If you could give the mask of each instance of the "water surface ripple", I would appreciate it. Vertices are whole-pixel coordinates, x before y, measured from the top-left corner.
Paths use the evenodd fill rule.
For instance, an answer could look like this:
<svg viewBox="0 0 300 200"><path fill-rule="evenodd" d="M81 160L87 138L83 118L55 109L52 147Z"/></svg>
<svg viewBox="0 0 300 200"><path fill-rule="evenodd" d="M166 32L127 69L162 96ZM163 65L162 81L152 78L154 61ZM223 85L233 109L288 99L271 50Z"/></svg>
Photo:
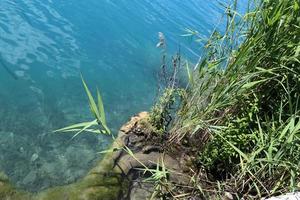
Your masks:
<svg viewBox="0 0 300 200"><path fill-rule="evenodd" d="M200 0L87 0L83 1L73 0L0 0L0 169L7 173L14 184L27 190L36 191L55 185L70 183L83 176L99 157L96 152L103 150L111 141L106 137L86 134L70 141L71 135L67 134L55 134L51 131L69 124L91 119L79 75L81 71L90 87L98 86L101 90L106 109L109 126L116 133L120 125L126 121L133 114L150 108L156 93L156 77L160 64L160 50L155 47L157 40L157 34L160 30L166 35L168 44L168 51L173 54L180 44L182 48L182 54L192 60L196 60L200 49L190 40L180 36L185 28L197 29L201 35L206 36L220 17L221 9L216 1Z"/></svg>

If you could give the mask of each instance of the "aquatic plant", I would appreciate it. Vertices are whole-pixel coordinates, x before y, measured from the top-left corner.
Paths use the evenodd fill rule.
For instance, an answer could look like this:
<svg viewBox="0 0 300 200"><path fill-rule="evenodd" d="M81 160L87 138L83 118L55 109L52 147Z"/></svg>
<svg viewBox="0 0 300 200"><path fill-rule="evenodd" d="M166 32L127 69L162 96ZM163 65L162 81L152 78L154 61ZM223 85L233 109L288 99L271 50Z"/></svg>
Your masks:
<svg viewBox="0 0 300 200"><path fill-rule="evenodd" d="M191 169L191 179L195 186L190 189L185 188L188 195L209 198L218 196L222 197L226 193L239 198L259 198L299 190L300 152L299 98L300 94L300 61L299 57L300 49L300 10L299 1L295 0L258 1L250 1L248 13L242 15L237 12L237 0L226 7L227 26L225 32L214 30L210 38L206 41L203 55L193 71L188 70L189 84L182 97L181 105L175 118L172 122L170 131L166 132L169 144L181 145L182 152L187 151L194 157ZM197 32L193 30L192 34L197 37ZM203 176L203 169L207 175Z"/></svg>
<svg viewBox="0 0 300 200"><path fill-rule="evenodd" d="M81 76L82 81L86 94L87 94L90 110L94 118L94 120L87 122L83 122L75 124L56 130L54 131L57 132L76 132L74 136L72 138L76 137L77 136L81 133L85 131L86 132L90 132L100 134L100 133L105 134L109 134L111 133L106 123L106 119L104 109L102 98L98 89L97 90L97 104L85 81L83 77Z"/></svg>
<svg viewBox="0 0 300 200"><path fill-rule="evenodd" d="M165 37L163 33L159 32L159 42L157 45L157 47L162 49L161 56L161 66L160 71L158 75L158 91L159 93L158 98L155 103L152 107L150 113L149 120L152 126L156 128L156 133L161 135L167 132L167 130L173 118L172 113L173 108L178 96L179 98L182 90L178 86L178 82L177 78L179 71L181 67L181 57L179 52L174 56L171 57L172 63L171 67L167 63L167 57L166 41Z"/></svg>

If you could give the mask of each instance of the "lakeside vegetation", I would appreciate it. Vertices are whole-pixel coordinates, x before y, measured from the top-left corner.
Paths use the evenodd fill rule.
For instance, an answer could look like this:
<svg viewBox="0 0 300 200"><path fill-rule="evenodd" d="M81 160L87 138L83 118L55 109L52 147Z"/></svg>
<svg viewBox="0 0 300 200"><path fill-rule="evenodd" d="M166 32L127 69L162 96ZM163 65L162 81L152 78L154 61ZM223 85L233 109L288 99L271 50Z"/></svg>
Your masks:
<svg viewBox="0 0 300 200"><path fill-rule="evenodd" d="M161 137L159 145L164 147L163 152L171 154L185 154L188 158L188 173L190 180L187 185L175 185L168 181L166 167L158 165L156 169L148 169L146 165L144 170L150 172L156 185L153 197L164 199L188 199L188 197L198 197L204 199L242 199L258 199L290 192L298 191L300 187L300 115L299 110L300 80L300 4L298 0L267 0L263 1L250 1L248 13L242 15L237 12L237 1L233 1L231 5L226 6L227 27L224 32L215 30L205 44L202 57L192 71L187 63L182 64L178 55L173 57L170 68L163 63L162 70L170 70L167 76L163 75L164 87L162 94L150 113L149 122L153 125L152 133L158 142L157 136ZM101 98L98 91L98 106L94 100L84 82L85 89L88 95L91 110L96 120L89 123L68 127L59 131L77 131L76 135L87 130L93 125L100 125L102 132L91 128L91 132L104 133L110 133L106 125L104 111ZM187 68L188 84L186 88L179 88L176 81L178 69L183 65ZM187 34L194 37L199 37L196 31L191 31ZM135 157L129 148L125 147L125 151ZM163 55L164 62L167 55ZM164 42L161 36L160 43Z"/></svg>
<svg viewBox="0 0 300 200"><path fill-rule="evenodd" d="M299 190L300 186L300 119L299 107L300 87L300 17L299 0L266 0L261 2L250 1L248 14L242 15L237 12L237 0L226 8L227 25L225 33L214 31L205 45L204 54L192 72L188 67L189 84L186 89L176 93L176 89L168 87L152 111L152 120L159 130L163 129L164 141L167 145L165 152L177 146L177 151L186 152L191 158L190 173L193 186L167 186L173 189L172 197L189 196L197 196L207 199L221 197L229 193L234 199L247 198L261 198ZM165 127L163 121L170 121L163 118L171 113L169 103L174 104L174 96L179 95L181 99L179 109L175 110L175 119ZM197 32L190 32L194 37L198 37Z"/></svg>

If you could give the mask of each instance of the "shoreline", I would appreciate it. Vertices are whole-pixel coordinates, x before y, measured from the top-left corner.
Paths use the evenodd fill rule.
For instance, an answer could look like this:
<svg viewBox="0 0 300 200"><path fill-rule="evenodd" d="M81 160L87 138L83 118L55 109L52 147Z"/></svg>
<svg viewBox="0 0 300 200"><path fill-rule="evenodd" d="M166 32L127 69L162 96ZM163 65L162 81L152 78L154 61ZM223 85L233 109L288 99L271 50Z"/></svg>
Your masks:
<svg viewBox="0 0 300 200"><path fill-rule="evenodd" d="M180 169L180 162L169 155L150 145L145 145L145 134L152 134L149 131L148 112L142 112L137 115L132 117L129 121L121 127L117 137L101 161L88 172L86 176L71 184L67 185L53 187L36 193L32 193L17 189L9 183L9 179L4 175L0 176L0 197L4 200L8 199L19 200L63 200L68 199L72 200L121 199L129 199L146 198L152 195L154 185L150 183L143 183L143 175L135 168L140 168L144 166L151 168L155 168L158 160L163 159L167 169L177 173ZM182 174L175 174L170 173L170 180L177 182L188 180ZM128 146L135 156L133 157L124 151L124 146Z"/></svg>

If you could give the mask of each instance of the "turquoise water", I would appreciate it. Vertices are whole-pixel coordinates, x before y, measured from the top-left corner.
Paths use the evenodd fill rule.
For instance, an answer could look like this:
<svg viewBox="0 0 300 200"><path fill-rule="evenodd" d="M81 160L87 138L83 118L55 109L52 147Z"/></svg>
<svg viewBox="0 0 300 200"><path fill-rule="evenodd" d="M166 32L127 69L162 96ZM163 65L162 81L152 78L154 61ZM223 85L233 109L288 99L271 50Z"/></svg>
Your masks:
<svg viewBox="0 0 300 200"><path fill-rule="evenodd" d="M99 87L103 97L109 125L115 134L120 126L136 113L150 108L157 92L157 84L156 75L160 68L160 50L155 47L158 40L158 32L163 32L166 37L169 54L175 53L180 45L182 56L196 61L200 53L200 46L191 40L180 36L186 28L196 29L203 37L207 36L219 19L223 10L217 1L199 0L87 0L83 1L73 0L0 0L0 170L4 171L16 186L33 191L44 189L48 187L72 182L84 175L101 156L97 153L105 148L111 141L108 137L86 134L71 140L71 134L54 134L52 131L70 124L91 119L85 94L80 81L80 71L91 88Z"/></svg>

